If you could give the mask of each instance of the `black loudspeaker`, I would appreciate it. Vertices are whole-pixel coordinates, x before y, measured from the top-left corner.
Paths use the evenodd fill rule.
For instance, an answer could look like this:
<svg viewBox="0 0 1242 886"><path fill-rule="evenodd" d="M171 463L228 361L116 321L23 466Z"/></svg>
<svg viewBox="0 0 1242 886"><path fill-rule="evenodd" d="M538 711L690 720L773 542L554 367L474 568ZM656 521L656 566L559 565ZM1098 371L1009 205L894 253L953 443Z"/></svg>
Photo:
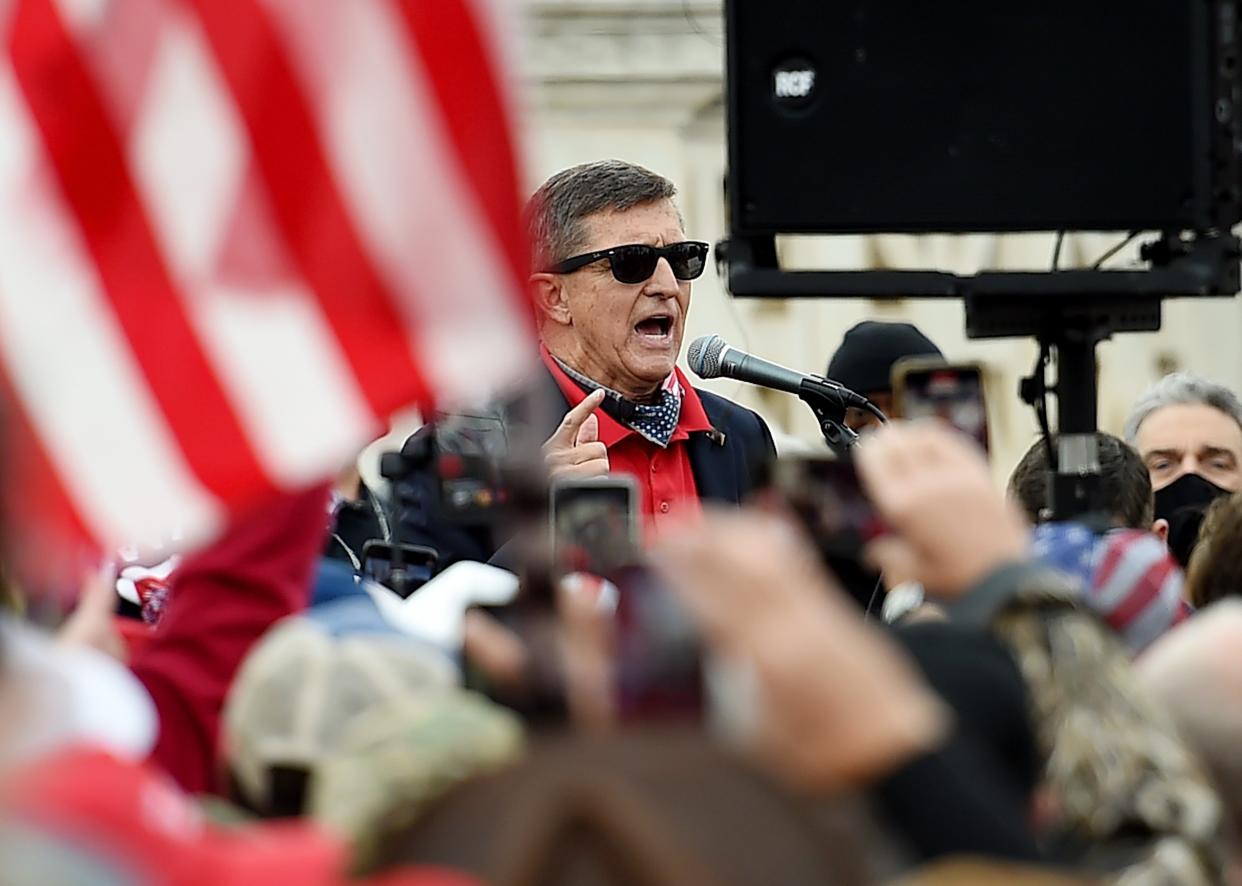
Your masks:
<svg viewBox="0 0 1242 886"><path fill-rule="evenodd" d="M727 7L730 220L732 237L793 233L962 232L1040 230L1153 230L1202 231L1226 229L1239 219L1237 0L945 0L729 0Z"/></svg>

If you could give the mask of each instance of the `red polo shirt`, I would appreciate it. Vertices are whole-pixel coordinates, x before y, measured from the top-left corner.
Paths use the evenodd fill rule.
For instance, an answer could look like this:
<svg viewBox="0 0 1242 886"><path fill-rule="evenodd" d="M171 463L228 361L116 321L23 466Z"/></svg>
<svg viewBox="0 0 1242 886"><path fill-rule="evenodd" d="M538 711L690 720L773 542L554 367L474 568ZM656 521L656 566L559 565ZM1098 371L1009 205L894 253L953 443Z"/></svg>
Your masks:
<svg viewBox="0 0 1242 886"><path fill-rule="evenodd" d="M691 433L711 431L712 426L696 393L679 369L674 368L675 376L682 392L680 416L667 448L662 448L599 409L595 411L599 424L599 439L607 448L611 472L631 475L636 479L640 495L640 509L648 539L658 535L662 527L697 516L701 510L686 443ZM565 373L542 345L541 357L572 408L587 396L574 380Z"/></svg>

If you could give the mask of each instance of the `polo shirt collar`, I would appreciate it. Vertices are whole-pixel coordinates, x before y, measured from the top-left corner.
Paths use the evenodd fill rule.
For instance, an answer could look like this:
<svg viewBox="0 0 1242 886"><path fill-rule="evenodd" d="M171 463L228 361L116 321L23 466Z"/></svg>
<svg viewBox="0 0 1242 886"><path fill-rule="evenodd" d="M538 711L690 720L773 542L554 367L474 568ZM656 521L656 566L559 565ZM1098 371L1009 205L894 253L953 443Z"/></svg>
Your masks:
<svg viewBox="0 0 1242 886"><path fill-rule="evenodd" d="M696 392L679 368L674 367L674 371L664 383L665 386L675 385L680 388L682 398L679 419L669 443L687 440L691 433L714 431L713 427ZM539 355L571 407L581 403L587 395L575 380L564 371L559 363L541 342ZM599 440L610 448L629 436L642 437L638 433L609 414L606 409L602 408L596 411L599 423ZM619 396L614 391L609 396Z"/></svg>

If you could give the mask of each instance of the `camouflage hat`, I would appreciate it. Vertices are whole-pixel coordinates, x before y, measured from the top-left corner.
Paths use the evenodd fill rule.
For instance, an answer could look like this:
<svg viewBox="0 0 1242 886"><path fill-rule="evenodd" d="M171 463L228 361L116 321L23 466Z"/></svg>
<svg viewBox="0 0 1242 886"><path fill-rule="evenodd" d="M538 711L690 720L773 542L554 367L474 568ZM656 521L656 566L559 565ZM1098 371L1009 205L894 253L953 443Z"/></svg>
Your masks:
<svg viewBox="0 0 1242 886"><path fill-rule="evenodd" d="M455 686L460 680L456 665L441 652L387 625L369 597L357 596L339 600L282 620L256 645L240 669L226 701L223 723L224 756L240 799L262 814L295 813L286 800L277 801L277 773L295 770L311 780L321 763L335 754L350 724L373 707L395 699L414 698Z"/></svg>
<svg viewBox="0 0 1242 886"><path fill-rule="evenodd" d="M463 690L446 691L391 699L357 717L343 730L334 754L319 767L309 787L308 813L353 843L357 865L363 870L386 836L412 823L428 804L452 787L472 777L498 770L520 757L524 747L523 727L516 715L477 694Z"/></svg>

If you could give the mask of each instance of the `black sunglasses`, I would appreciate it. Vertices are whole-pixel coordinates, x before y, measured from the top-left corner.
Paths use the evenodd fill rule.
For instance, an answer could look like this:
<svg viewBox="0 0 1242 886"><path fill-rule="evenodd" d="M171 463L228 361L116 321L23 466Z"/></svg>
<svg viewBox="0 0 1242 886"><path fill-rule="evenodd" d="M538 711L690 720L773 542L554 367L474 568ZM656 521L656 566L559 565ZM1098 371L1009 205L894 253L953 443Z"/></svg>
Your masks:
<svg viewBox="0 0 1242 886"><path fill-rule="evenodd" d="M566 274L603 259L608 259L613 277L619 282L626 284L636 284L648 280L654 273L660 258L665 258L669 263L675 277L680 280L694 280L700 276L705 268L709 243L697 241L683 241L660 247L643 244L624 245L571 257L547 269L548 273Z"/></svg>

